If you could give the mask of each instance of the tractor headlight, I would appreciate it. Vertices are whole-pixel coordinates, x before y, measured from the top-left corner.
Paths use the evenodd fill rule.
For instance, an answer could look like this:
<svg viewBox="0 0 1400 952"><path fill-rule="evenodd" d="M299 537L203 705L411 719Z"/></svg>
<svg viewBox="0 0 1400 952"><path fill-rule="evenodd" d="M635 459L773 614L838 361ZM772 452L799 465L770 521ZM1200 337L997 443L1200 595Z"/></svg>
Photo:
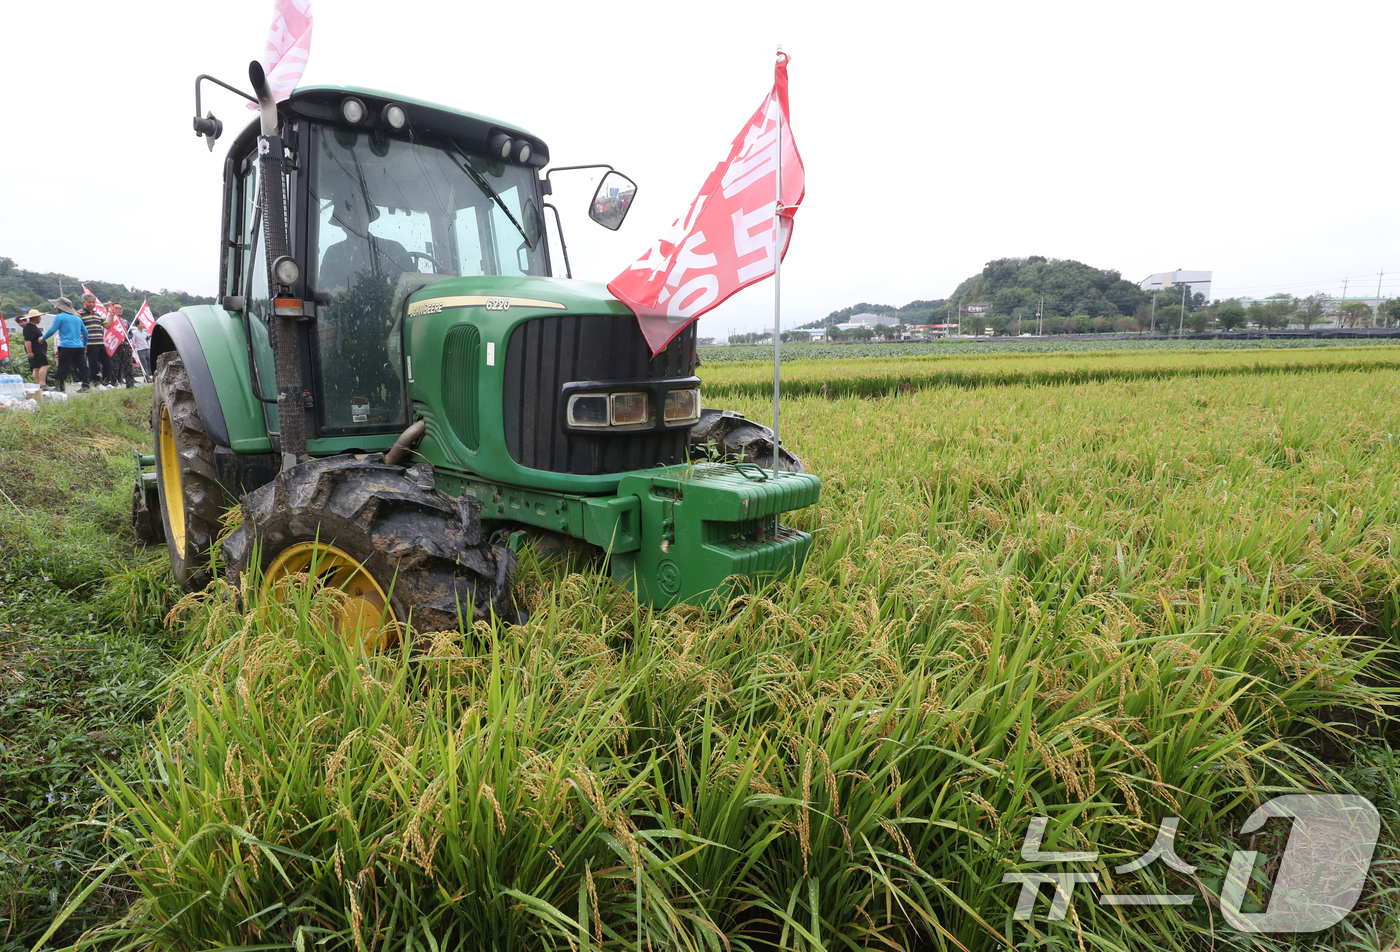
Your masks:
<svg viewBox="0 0 1400 952"><path fill-rule="evenodd" d="M693 422L698 421L700 414L700 393L699 388L680 390L671 390L666 395L664 411L664 420L667 424Z"/></svg>
<svg viewBox="0 0 1400 952"><path fill-rule="evenodd" d="M615 426L632 426L646 424L650 419L648 394L644 392L632 392L611 394L611 423Z"/></svg>
<svg viewBox="0 0 1400 952"><path fill-rule="evenodd" d="M574 394L568 399L567 416L569 425L579 427L607 427L610 422L609 396L605 394Z"/></svg>

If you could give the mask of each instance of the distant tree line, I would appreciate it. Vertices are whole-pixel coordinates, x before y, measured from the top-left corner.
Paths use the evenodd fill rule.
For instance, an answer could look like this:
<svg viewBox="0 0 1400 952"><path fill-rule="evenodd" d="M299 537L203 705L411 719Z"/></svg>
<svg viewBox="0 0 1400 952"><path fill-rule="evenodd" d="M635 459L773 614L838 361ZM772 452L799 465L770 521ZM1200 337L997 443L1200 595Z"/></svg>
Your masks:
<svg viewBox="0 0 1400 952"><path fill-rule="evenodd" d="M728 344L756 344L771 340L771 333L762 332L729 335L727 340ZM811 334L805 330L783 331L781 337L782 342L805 342L811 340Z"/></svg>
<svg viewBox="0 0 1400 952"><path fill-rule="evenodd" d="M863 302L832 312L826 317L800 326L804 329L820 329L847 322L852 317L862 314L870 314L889 318L885 323L890 326L901 324L916 325L930 323L930 316L946 304L945 298L934 300L916 300L899 307Z"/></svg>
<svg viewBox="0 0 1400 952"><path fill-rule="evenodd" d="M36 272L19 268L11 257L0 257L0 295L3 299L3 317L13 318L34 308L47 313L53 310L48 301L61 295L59 290L79 307L84 282L104 303L113 301L122 304L127 317L134 317L143 300L148 301L151 310L158 317L187 305L215 303L215 298L162 289L154 291L93 279L82 280L69 274Z"/></svg>
<svg viewBox="0 0 1400 952"><path fill-rule="evenodd" d="M897 337L900 324L961 324L965 333L982 334L988 327L997 335L1155 332L1167 333L1285 327L1292 325L1400 326L1400 299L1387 302L1378 314L1362 301L1332 302L1327 295L1315 294L1301 299L1281 293L1246 306L1237 299L1207 302L1202 293L1187 294L1183 305L1180 288L1169 288L1154 294L1123 278L1117 270L1095 268L1078 261L1034 256L989 261L980 273L963 280L948 299L913 301L900 308L863 302L830 313L827 317L801 326L805 328L827 328L832 340L864 340ZM889 318L876 327L834 332L834 326L862 313ZM970 316L966 309L969 304L987 305L986 310Z"/></svg>

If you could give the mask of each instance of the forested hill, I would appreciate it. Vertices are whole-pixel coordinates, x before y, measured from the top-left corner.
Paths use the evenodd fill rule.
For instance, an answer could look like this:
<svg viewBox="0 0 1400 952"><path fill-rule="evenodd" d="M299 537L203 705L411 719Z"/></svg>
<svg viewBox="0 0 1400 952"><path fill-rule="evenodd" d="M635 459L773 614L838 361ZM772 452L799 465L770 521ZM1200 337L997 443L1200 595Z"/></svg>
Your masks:
<svg viewBox="0 0 1400 952"><path fill-rule="evenodd" d="M974 303L990 303L993 307L990 314L1011 317L1019 311L1023 317L1033 315L1043 295L1046 315L1131 316L1151 298L1135 284L1122 278L1118 271L1097 269L1077 261L1031 256L1024 258L1004 258L989 262L980 273L964 280L949 298L948 312L956 314L958 307Z"/></svg>
<svg viewBox="0 0 1400 952"><path fill-rule="evenodd" d="M830 313L827 317L801 325L801 329L821 328L846 322L853 316L861 314L872 314L888 318L883 322L892 326L898 324L921 324L928 323L930 316L945 305L946 300L941 298L934 300L915 300L900 307L862 302Z"/></svg>
<svg viewBox="0 0 1400 952"><path fill-rule="evenodd" d="M60 291L78 306L84 283L105 302L112 301L122 304L127 316L134 317L143 300L147 300L154 314L158 316L191 304L213 304L215 298L162 289L154 291L88 278L83 280L68 274L34 272L19 268L12 258L0 257L0 295L3 299L3 316L12 318L33 308L46 312L53 311L47 300L59 296Z"/></svg>

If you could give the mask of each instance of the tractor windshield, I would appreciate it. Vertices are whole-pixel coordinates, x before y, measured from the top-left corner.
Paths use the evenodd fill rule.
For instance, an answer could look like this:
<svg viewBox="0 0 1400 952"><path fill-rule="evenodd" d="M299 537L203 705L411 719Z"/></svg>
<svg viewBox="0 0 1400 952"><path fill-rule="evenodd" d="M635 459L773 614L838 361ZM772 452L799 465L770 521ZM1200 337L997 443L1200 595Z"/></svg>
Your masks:
<svg viewBox="0 0 1400 952"><path fill-rule="evenodd" d="M435 276L545 275L546 269L532 170L420 142L391 139L376 142L371 134L322 127L318 130L310 193L309 285L317 308L322 427L331 430L403 424L406 410L394 304Z"/></svg>

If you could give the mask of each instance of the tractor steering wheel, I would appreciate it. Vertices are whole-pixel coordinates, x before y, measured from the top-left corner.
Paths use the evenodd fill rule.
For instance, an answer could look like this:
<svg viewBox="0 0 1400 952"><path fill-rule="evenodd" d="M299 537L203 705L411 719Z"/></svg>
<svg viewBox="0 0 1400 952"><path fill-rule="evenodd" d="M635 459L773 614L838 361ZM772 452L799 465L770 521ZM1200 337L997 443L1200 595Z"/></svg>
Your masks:
<svg viewBox="0 0 1400 952"><path fill-rule="evenodd" d="M442 274L450 274L451 272L441 266L432 255L425 252L406 251L406 254L415 260L415 267L417 263L417 259L426 259L433 266L433 273Z"/></svg>

